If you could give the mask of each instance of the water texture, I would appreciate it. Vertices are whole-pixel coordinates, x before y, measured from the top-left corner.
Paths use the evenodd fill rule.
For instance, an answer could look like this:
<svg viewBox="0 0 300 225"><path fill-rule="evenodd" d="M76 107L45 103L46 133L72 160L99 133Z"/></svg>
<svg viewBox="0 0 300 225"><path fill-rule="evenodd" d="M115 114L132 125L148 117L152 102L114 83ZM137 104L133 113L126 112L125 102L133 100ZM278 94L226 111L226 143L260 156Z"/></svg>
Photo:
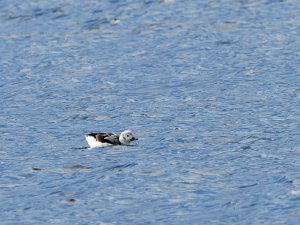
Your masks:
<svg viewBox="0 0 300 225"><path fill-rule="evenodd" d="M198 1L160 0L97 1L93 0L13 1L3 0L0 5L0 209L1 224L262 224L299 224L300 220L300 65L300 5L298 0L257 1L213 0ZM120 132L130 128L139 139L135 146L120 146L87 150L84 134L93 131Z"/></svg>

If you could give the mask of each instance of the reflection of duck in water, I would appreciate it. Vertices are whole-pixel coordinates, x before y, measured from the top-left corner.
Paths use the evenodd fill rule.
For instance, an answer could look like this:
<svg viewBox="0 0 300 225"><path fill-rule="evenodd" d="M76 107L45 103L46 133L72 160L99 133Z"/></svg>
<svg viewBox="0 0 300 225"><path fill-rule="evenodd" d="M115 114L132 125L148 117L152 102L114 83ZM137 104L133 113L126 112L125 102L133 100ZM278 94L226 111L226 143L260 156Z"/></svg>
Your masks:
<svg viewBox="0 0 300 225"><path fill-rule="evenodd" d="M125 130L119 135L118 135L111 133L90 133L86 135L85 136L86 139L90 147L91 148L100 147L104 147L112 145L129 145L131 141L137 140L139 139L135 138L130 130Z"/></svg>

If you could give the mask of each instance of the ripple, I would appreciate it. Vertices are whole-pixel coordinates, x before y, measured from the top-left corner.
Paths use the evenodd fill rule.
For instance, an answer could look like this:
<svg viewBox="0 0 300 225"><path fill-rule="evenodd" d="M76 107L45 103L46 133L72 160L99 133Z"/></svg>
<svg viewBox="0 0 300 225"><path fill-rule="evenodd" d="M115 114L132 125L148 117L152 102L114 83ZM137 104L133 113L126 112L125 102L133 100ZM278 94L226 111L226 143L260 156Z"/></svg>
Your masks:
<svg viewBox="0 0 300 225"><path fill-rule="evenodd" d="M125 163L127 164L122 164L113 166L106 169L104 170L116 170L121 171L126 168L134 167L135 166L139 164L136 163Z"/></svg>
<svg viewBox="0 0 300 225"><path fill-rule="evenodd" d="M0 15L1 43L0 86L1 102L0 147L1 158L0 165L1 224L73 224L235 224L241 222L245 224L299 224L299 218L299 125L299 30L300 10L298 1L208 1L137 0L125 1L69 1L0 1ZM88 149L83 135L92 130L116 132L131 128L139 139L136 145Z"/></svg>
<svg viewBox="0 0 300 225"><path fill-rule="evenodd" d="M252 184L248 184L240 186L238 187L242 189L247 188L253 187L258 185L258 183L254 183Z"/></svg>
<svg viewBox="0 0 300 225"><path fill-rule="evenodd" d="M91 169L91 167L82 165L74 165L72 166L67 166L63 168L64 170L69 171L87 171Z"/></svg>

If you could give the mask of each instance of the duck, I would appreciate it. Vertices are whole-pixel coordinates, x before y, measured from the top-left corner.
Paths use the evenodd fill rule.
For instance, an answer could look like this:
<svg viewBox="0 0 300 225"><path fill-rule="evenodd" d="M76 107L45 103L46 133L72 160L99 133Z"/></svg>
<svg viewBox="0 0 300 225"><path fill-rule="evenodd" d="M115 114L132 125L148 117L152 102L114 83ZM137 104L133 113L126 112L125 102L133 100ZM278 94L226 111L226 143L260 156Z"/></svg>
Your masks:
<svg viewBox="0 0 300 225"><path fill-rule="evenodd" d="M93 132L85 135L85 138L90 148L105 147L115 145L131 145L129 144L133 141L138 140L138 138L135 138L133 135L132 131L128 130L125 130L118 135L113 133L101 133Z"/></svg>

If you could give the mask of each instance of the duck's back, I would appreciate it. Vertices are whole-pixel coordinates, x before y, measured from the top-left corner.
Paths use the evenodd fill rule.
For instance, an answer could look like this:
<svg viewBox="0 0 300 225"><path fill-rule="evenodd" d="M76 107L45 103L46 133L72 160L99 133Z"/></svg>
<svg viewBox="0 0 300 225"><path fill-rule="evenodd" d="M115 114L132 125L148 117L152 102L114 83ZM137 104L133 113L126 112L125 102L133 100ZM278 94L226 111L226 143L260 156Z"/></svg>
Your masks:
<svg viewBox="0 0 300 225"><path fill-rule="evenodd" d="M91 148L98 147L104 147L110 145L119 145L121 144L119 140L119 136L115 134L111 133L96 133L92 132L94 133L90 133L85 136L87 141Z"/></svg>

